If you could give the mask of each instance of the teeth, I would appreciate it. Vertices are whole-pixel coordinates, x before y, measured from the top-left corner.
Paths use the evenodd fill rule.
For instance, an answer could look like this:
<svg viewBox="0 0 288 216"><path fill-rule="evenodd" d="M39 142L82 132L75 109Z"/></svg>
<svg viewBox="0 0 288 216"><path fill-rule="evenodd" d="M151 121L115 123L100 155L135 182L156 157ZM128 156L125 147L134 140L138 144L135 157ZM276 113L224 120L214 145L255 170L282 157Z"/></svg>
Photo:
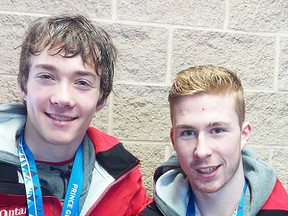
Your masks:
<svg viewBox="0 0 288 216"><path fill-rule="evenodd" d="M73 118L61 116L55 115L50 115L51 117L57 120L62 121L68 121L73 119Z"/></svg>
<svg viewBox="0 0 288 216"><path fill-rule="evenodd" d="M211 168L199 169L198 169L200 172L205 173L210 173L216 170L216 167L209 167Z"/></svg>

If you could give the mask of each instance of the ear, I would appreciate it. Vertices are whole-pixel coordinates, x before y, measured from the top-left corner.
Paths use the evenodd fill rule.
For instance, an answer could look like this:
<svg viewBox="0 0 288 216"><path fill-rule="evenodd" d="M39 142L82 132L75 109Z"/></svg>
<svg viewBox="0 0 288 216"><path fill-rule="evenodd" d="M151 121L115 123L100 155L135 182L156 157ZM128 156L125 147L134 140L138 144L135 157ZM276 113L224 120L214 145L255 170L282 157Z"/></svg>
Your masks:
<svg viewBox="0 0 288 216"><path fill-rule="evenodd" d="M19 87L19 93L21 98L25 101L26 101L27 95L26 91L23 90L23 88Z"/></svg>
<svg viewBox="0 0 288 216"><path fill-rule="evenodd" d="M99 102L98 103L96 106L96 112L100 111L101 110L106 106L107 102L107 100L105 99Z"/></svg>
<svg viewBox="0 0 288 216"><path fill-rule="evenodd" d="M173 128L171 128L170 131L170 138L174 149L175 151L174 139Z"/></svg>
<svg viewBox="0 0 288 216"><path fill-rule="evenodd" d="M251 132L252 128L250 123L248 122L244 122L242 126L241 135L241 150L245 147L248 142Z"/></svg>

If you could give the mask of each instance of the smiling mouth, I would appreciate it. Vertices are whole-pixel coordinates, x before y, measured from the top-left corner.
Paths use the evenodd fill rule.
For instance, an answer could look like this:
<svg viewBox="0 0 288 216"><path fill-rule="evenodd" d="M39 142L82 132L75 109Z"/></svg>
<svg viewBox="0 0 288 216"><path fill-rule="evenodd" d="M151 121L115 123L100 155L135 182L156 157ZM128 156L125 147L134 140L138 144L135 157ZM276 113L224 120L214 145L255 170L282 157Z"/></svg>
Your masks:
<svg viewBox="0 0 288 216"><path fill-rule="evenodd" d="M206 174L212 173L220 167L220 164L219 166L211 167L207 168L197 169L197 171L201 173Z"/></svg>
<svg viewBox="0 0 288 216"><path fill-rule="evenodd" d="M52 114L46 113L47 116L55 120L62 121L72 121L76 119L76 117L70 117L59 115Z"/></svg>

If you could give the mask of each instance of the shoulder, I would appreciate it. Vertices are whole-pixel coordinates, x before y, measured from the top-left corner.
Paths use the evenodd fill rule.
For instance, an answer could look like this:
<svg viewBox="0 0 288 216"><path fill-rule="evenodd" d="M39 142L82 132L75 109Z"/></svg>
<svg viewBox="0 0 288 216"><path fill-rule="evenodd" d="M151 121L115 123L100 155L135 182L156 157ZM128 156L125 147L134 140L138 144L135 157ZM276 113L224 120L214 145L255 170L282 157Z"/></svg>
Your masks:
<svg viewBox="0 0 288 216"><path fill-rule="evenodd" d="M96 155L96 159L105 170L116 179L122 175L135 167L140 164L140 160L127 150L123 145L117 138L107 134L93 127L89 127L87 131L88 136L89 136L93 143Z"/></svg>
<svg viewBox="0 0 288 216"><path fill-rule="evenodd" d="M92 141L94 145L96 153L97 152L101 152L106 151L111 148L120 143L120 142L117 138L106 133L93 127L89 127L87 130L87 133L89 137Z"/></svg>
<svg viewBox="0 0 288 216"><path fill-rule="evenodd" d="M285 210L286 210L288 214L288 194L282 184L278 178L272 192L262 208L264 210L272 209Z"/></svg>
<svg viewBox="0 0 288 216"><path fill-rule="evenodd" d="M174 152L170 157L168 160L163 163L158 167L156 169L154 173L154 181L157 181L160 176L161 176L168 171L174 169L181 169L180 162L179 164L178 158L176 153Z"/></svg>
<svg viewBox="0 0 288 216"><path fill-rule="evenodd" d="M140 212L138 216L161 216L163 215L156 205L155 202L153 202L148 205Z"/></svg>

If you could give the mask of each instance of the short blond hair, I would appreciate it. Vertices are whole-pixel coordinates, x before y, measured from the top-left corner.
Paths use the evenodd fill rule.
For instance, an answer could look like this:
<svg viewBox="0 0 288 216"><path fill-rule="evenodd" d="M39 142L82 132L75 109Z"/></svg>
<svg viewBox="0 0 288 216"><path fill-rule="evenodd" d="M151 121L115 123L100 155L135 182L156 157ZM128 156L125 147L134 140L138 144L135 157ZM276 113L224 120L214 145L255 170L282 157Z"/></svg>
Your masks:
<svg viewBox="0 0 288 216"><path fill-rule="evenodd" d="M236 74L229 70L223 67L211 65L200 66L192 67L188 68L177 73L175 80L170 89L169 93L169 97L170 109L175 99L180 97L202 93L216 94L220 94L228 92L233 92L235 99L235 109L239 119L240 126L242 125L245 119L245 109L244 92L243 87L240 80Z"/></svg>

